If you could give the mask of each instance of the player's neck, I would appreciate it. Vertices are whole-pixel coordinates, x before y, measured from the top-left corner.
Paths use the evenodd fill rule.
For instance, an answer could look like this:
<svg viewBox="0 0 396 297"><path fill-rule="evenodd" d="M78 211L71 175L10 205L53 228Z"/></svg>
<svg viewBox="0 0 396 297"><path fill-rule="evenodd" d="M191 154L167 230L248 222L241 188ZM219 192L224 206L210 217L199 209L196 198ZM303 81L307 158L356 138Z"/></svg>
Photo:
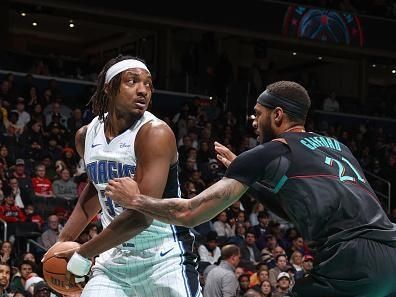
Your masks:
<svg viewBox="0 0 396 297"><path fill-rule="evenodd" d="M126 118L115 114L110 115L110 112L109 114L105 119L104 123L105 127L105 136L111 139L121 134L132 126L137 120L138 119L130 117Z"/></svg>
<svg viewBox="0 0 396 297"><path fill-rule="evenodd" d="M283 132L283 133L290 132L306 132L305 129L306 128L302 125L298 124L299 125L294 125L290 127L284 131Z"/></svg>

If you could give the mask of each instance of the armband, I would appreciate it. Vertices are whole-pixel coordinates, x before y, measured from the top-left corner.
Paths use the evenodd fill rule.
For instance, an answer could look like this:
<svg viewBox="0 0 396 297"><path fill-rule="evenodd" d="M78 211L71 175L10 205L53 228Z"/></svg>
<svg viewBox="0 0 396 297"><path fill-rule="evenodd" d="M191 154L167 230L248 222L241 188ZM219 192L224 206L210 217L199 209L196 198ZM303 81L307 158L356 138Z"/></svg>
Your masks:
<svg viewBox="0 0 396 297"><path fill-rule="evenodd" d="M67 270L73 274L77 276L84 276L88 274L92 263L89 259L85 258L76 252L75 252L68 262L67 265Z"/></svg>

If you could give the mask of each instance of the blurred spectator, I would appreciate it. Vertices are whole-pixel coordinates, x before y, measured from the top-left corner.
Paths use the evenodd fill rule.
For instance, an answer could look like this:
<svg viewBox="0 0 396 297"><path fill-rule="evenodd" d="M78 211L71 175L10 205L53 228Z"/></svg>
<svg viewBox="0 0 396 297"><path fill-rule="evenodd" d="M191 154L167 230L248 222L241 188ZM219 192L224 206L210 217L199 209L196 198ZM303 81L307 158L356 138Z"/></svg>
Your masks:
<svg viewBox="0 0 396 297"><path fill-rule="evenodd" d="M33 204L27 204L24 210L24 211L26 218L25 222L35 223L37 226L37 230L41 230L41 228L44 223L44 221L42 217L36 212Z"/></svg>
<svg viewBox="0 0 396 297"><path fill-rule="evenodd" d="M308 275L312 269L313 267L313 263L314 259L311 255L307 255L303 257L302 261L302 265L304 272L304 276Z"/></svg>
<svg viewBox="0 0 396 297"><path fill-rule="evenodd" d="M269 272L269 277L271 284L274 288L276 288L278 279L278 275L282 272L288 271L287 270L288 263L286 255L278 255L275 259L276 266L275 267L270 269Z"/></svg>
<svg viewBox="0 0 396 297"><path fill-rule="evenodd" d="M221 252L222 260L219 265L211 270L208 275L205 283L205 287L203 292L204 297L213 297L234 296L238 296L239 292L239 284L234 272L239 263L240 259L240 252L239 248L235 245L227 245L222 248Z"/></svg>
<svg viewBox="0 0 396 297"><path fill-rule="evenodd" d="M340 111L340 107L339 103L336 98L336 94L333 90L333 92L331 92L329 96L324 99L323 103L323 107L322 107L324 111L334 112L338 112Z"/></svg>
<svg viewBox="0 0 396 297"><path fill-rule="evenodd" d="M76 108L73 110L72 117L67 120L67 127L72 135L74 135L77 131L79 129L84 125L84 122L82 116L82 112L80 108Z"/></svg>
<svg viewBox="0 0 396 297"><path fill-rule="evenodd" d="M26 294L32 294L29 296L33 296L34 292L34 288L37 283L42 282L45 280L37 275L36 273L30 273L25 283L25 287L24 285L25 291L23 291L28 293Z"/></svg>
<svg viewBox="0 0 396 297"><path fill-rule="evenodd" d="M239 294L236 296L243 296L249 289L250 279L249 274L243 274L238 277L239 288Z"/></svg>
<svg viewBox="0 0 396 297"><path fill-rule="evenodd" d="M0 218L4 220L8 223L24 222L26 218L23 212L19 207L15 205L15 198L13 194L12 193L11 189L10 189L5 192L4 193L4 198L5 196L3 203L0 207ZM9 234L12 234L12 230L15 230L13 225L9 224L8 229L9 227Z"/></svg>
<svg viewBox="0 0 396 297"><path fill-rule="evenodd" d="M268 280L264 280L261 284L260 288L261 290L262 296L260 297L272 297L272 288L270 282Z"/></svg>
<svg viewBox="0 0 396 297"><path fill-rule="evenodd" d="M43 102L41 98L40 98L38 94L37 87L33 85L32 84L28 90L28 92L25 96L26 100L26 108L29 113L33 112L34 108L35 105L44 103Z"/></svg>
<svg viewBox="0 0 396 297"><path fill-rule="evenodd" d="M230 237L228 240L229 243L232 243L237 245L240 247L244 244L246 235L246 228L244 224L237 222L239 223L235 223L235 236ZM231 219L234 220L236 219Z"/></svg>
<svg viewBox="0 0 396 297"><path fill-rule="evenodd" d="M295 275L294 276L296 280L302 278L304 275L304 273L302 265L303 254L300 252L298 251L294 251L290 258L290 265L291 263L295 271Z"/></svg>
<svg viewBox="0 0 396 297"><path fill-rule="evenodd" d="M282 297L287 296L290 288L291 288L292 280L290 276L287 272L281 272L277 277L276 285L276 289L275 292L271 295L274 297Z"/></svg>
<svg viewBox="0 0 396 297"><path fill-rule="evenodd" d="M242 296L245 297L262 297L262 294L259 292L253 289L248 289L248 291Z"/></svg>
<svg viewBox="0 0 396 297"><path fill-rule="evenodd" d="M33 192L33 187L31 179L31 177L26 173L25 168L25 161L22 159L17 159L14 167L10 174L12 178L16 178L18 181L18 185L21 190L23 193L23 195L28 194L31 199Z"/></svg>
<svg viewBox="0 0 396 297"><path fill-rule="evenodd" d="M13 245L10 241L5 241L1 243L0 257L1 263L6 263L12 267L16 266L18 260L16 254L14 250Z"/></svg>
<svg viewBox="0 0 396 297"><path fill-rule="evenodd" d="M7 145L1 145L0 148L0 161L3 165L3 168L6 170L8 170L14 162L13 163L13 158L10 156L9 151Z"/></svg>
<svg viewBox="0 0 396 297"><path fill-rule="evenodd" d="M35 172L36 176L32 178L32 182L35 195L38 197L46 198L50 198L54 197L51 181L47 178L45 178L46 172L45 166L42 164L36 166L36 168Z"/></svg>
<svg viewBox="0 0 396 297"><path fill-rule="evenodd" d="M250 214L249 215L249 220L252 226L255 226L259 224L259 220L258 217L259 213L265 210L263 204L257 201L254 205ZM257 235L259 235L258 233Z"/></svg>
<svg viewBox="0 0 396 297"><path fill-rule="evenodd" d="M246 234L245 240L244 244L241 247L241 264L243 264L249 267L256 265L260 260L261 253L260 252L256 245L256 238L253 230L249 229Z"/></svg>
<svg viewBox="0 0 396 297"><path fill-rule="evenodd" d="M218 248L217 234L215 231L211 231L207 234L206 238L206 242L205 244L201 244L198 248L198 253L201 262L207 262L211 264L213 264L217 262L221 255L221 251L219 247Z"/></svg>
<svg viewBox="0 0 396 297"><path fill-rule="evenodd" d="M14 177L13 177L9 179L9 185L11 189L12 193L15 198L15 205L22 209L27 205L27 204L32 202L31 197L29 192L23 189L20 189L18 181L18 179Z"/></svg>
<svg viewBox="0 0 396 297"><path fill-rule="evenodd" d="M12 280L10 285L11 291L25 291L25 285L27 280L29 276L32 272L35 272L35 268L36 268L34 263L30 261L25 260L23 261L22 261L18 268L19 268L19 272L13 276Z"/></svg>
<svg viewBox="0 0 396 297"><path fill-rule="evenodd" d="M49 297L51 296L51 292L50 288L47 283L43 281L44 282L40 282L34 285L34 292L33 297Z"/></svg>
<svg viewBox="0 0 396 297"><path fill-rule="evenodd" d="M216 220L213 224L213 228L216 232L219 237L226 237L224 238L230 237L235 235L235 225L234 223L233 228L228 224L227 219L227 215L225 211L223 211L217 215Z"/></svg>
<svg viewBox="0 0 396 297"><path fill-rule="evenodd" d="M52 187L53 185L53 188L54 194L56 198L64 199L70 201L74 201L77 197L77 184L71 178L69 169L65 168L61 170L60 175L61 178L54 181Z"/></svg>
<svg viewBox="0 0 396 297"><path fill-rule="evenodd" d="M253 231L254 232L257 239L257 244L256 242L257 247L261 250L266 247L266 237L268 229L268 226L270 219L269 215L267 211L264 210L259 212L257 216L259 223L256 225L252 227Z"/></svg>
<svg viewBox="0 0 396 297"><path fill-rule="evenodd" d="M17 125L24 127L30 122L31 118L30 114L25 110L25 105L24 98L20 97L18 97L17 100L16 109L12 111L14 111L18 114L18 118Z"/></svg>
<svg viewBox="0 0 396 297"><path fill-rule="evenodd" d="M61 159L64 163L67 169L68 168L70 171L71 176L72 174L73 176L77 169L77 168L79 165L80 158L79 157L75 152L73 148L69 147L65 147L63 150L63 151Z"/></svg>
<svg viewBox="0 0 396 297"><path fill-rule="evenodd" d="M11 269L10 265L3 262L1 262L0 265L0 297L7 297L9 296L6 291L7 287L9 286L11 275Z"/></svg>
<svg viewBox="0 0 396 297"><path fill-rule="evenodd" d="M30 112L31 117L31 121L38 122L39 122L43 125L46 125L45 117L43 114L43 105L41 104L35 104L31 113Z"/></svg>
<svg viewBox="0 0 396 297"><path fill-rule="evenodd" d="M48 228L47 230L43 232L38 241L41 245L47 249L48 249L57 242L59 233L59 220L57 216L55 215L50 215L47 220Z"/></svg>

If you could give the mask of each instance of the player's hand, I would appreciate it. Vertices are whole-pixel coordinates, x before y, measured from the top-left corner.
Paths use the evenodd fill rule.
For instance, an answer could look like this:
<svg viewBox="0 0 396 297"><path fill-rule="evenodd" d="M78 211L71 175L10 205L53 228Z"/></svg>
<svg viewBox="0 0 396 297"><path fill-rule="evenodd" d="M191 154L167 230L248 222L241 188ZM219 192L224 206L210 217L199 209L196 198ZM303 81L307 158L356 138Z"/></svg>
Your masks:
<svg viewBox="0 0 396 297"><path fill-rule="evenodd" d="M41 259L42 264L46 259L48 254L51 250L52 249L57 245L61 243L62 242L57 241L59 242L57 242L47 250L47 251L43 256L42 261Z"/></svg>
<svg viewBox="0 0 396 297"><path fill-rule="evenodd" d="M231 163L237 156L229 149L223 145L217 142L215 142L215 149L217 153L217 159L221 162L222 162L224 166L228 168Z"/></svg>
<svg viewBox="0 0 396 297"><path fill-rule="evenodd" d="M130 177L125 177L121 178L116 178L112 180L109 180L108 184L105 189L105 195L109 197L123 207L128 208L133 208L132 201L133 203L134 196L140 194L139 188L137 183Z"/></svg>
<svg viewBox="0 0 396 297"><path fill-rule="evenodd" d="M82 289L85 285L86 281L86 277L84 276L77 276L72 273L68 270L67 269L65 277L66 279L65 287L68 288L73 286L76 285ZM56 257L65 258L69 261L72 256L73 256L75 252L78 252L79 248L80 247L75 247L77 248L74 248L59 252L57 252L54 254Z"/></svg>

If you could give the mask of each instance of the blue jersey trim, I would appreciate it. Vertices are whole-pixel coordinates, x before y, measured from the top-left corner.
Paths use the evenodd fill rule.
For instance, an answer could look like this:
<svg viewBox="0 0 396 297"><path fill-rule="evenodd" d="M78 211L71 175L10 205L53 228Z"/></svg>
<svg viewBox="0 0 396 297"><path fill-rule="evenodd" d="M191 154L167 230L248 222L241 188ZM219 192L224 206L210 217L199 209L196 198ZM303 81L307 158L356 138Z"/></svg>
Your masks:
<svg viewBox="0 0 396 297"><path fill-rule="evenodd" d="M288 177L284 175L278 182L275 187L273 191L274 193L278 193L279 191L285 183L287 181Z"/></svg>

